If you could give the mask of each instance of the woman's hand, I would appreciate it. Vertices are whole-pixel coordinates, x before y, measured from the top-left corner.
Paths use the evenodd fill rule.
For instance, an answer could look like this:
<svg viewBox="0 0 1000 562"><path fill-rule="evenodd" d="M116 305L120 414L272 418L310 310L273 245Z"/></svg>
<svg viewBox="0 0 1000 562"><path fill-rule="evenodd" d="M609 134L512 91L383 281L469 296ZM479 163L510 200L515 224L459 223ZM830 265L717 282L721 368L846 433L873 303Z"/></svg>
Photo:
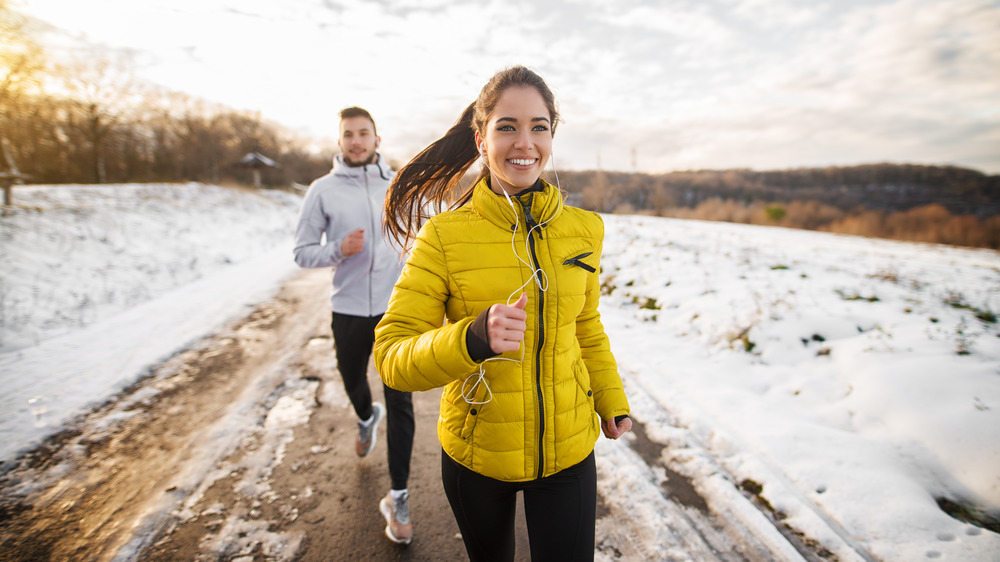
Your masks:
<svg viewBox="0 0 1000 562"><path fill-rule="evenodd" d="M632 424L630 418L626 417L616 423L614 418L603 420L601 425L603 433L608 439L617 439L626 432L630 431Z"/></svg>
<svg viewBox="0 0 1000 562"><path fill-rule="evenodd" d="M487 333L490 346L493 352L500 353L519 350L526 328L526 312L524 311L527 301L527 294L523 292L521 296L513 305L495 304L489 310L487 322Z"/></svg>

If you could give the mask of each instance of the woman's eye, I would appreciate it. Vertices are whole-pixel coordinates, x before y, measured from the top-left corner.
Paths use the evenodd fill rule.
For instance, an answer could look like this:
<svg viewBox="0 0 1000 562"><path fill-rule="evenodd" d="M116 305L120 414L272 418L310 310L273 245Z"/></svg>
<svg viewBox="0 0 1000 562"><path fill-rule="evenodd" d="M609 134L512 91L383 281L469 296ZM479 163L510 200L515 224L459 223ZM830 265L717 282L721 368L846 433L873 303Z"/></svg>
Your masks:
<svg viewBox="0 0 1000 562"><path fill-rule="evenodd" d="M502 125L497 128L498 131L513 131L514 129L512 125Z"/></svg>
<svg viewBox="0 0 1000 562"><path fill-rule="evenodd" d="M537 125L532 129L535 131L548 131L548 127L545 125Z"/></svg>

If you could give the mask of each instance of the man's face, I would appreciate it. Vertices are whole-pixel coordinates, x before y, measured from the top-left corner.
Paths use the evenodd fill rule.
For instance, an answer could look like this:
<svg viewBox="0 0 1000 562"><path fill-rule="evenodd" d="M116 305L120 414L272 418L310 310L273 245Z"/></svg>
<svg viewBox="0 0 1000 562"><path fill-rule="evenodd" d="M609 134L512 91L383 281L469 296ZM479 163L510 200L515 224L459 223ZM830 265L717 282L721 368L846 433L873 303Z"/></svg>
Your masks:
<svg viewBox="0 0 1000 562"><path fill-rule="evenodd" d="M338 141L344 163L349 166L356 167L375 162L376 151L380 138L375 135L373 122L362 116L343 118L340 123L340 133Z"/></svg>

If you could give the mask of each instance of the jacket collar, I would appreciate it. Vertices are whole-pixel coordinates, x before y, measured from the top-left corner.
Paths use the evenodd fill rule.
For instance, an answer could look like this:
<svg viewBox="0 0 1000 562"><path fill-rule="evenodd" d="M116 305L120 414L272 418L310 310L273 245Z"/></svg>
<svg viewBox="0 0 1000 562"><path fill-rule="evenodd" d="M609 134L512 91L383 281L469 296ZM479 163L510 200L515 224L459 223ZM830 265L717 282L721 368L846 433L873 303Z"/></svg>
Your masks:
<svg viewBox="0 0 1000 562"><path fill-rule="evenodd" d="M474 188L472 202L477 212L491 222L504 229L509 230L517 221L519 216L523 216L521 209L524 203L530 203L530 212L536 223L543 223L554 217L563 207L562 194L553 186L540 178L535 186L524 191L520 195L511 196L510 204L504 195L498 195L490 189L488 176L479 181ZM518 210L515 216L515 211L511 206L511 202Z"/></svg>
<svg viewBox="0 0 1000 562"><path fill-rule="evenodd" d="M376 158L374 163L356 167L349 166L343 161L342 154L335 155L333 165L333 174L339 176L349 177L361 179L366 175L373 179L380 178L384 180L388 180L392 177L390 169L380 153L376 153Z"/></svg>

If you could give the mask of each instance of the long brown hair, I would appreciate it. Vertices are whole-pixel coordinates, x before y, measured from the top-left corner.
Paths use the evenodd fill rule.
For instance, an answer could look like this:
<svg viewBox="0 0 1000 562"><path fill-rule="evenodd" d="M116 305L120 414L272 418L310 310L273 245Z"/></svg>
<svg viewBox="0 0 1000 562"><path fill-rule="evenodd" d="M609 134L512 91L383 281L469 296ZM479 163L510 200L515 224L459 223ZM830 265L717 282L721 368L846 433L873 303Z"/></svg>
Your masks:
<svg viewBox="0 0 1000 562"><path fill-rule="evenodd" d="M392 181L386 196L383 229L384 233L406 248L425 221L433 214L447 208L456 208L470 201L475 184L490 173L484 165L477 180L458 197L454 196L460 181L479 155L475 141L475 133L485 136L485 128L503 92L510 87L531 87L540 93L549 111L553 135L558 121L558 114L553 93L539 75L524 66L514 66L496 73L482 89L476 101L468 106L455 124L439 139L424 149L400 169Z"/></svg>

